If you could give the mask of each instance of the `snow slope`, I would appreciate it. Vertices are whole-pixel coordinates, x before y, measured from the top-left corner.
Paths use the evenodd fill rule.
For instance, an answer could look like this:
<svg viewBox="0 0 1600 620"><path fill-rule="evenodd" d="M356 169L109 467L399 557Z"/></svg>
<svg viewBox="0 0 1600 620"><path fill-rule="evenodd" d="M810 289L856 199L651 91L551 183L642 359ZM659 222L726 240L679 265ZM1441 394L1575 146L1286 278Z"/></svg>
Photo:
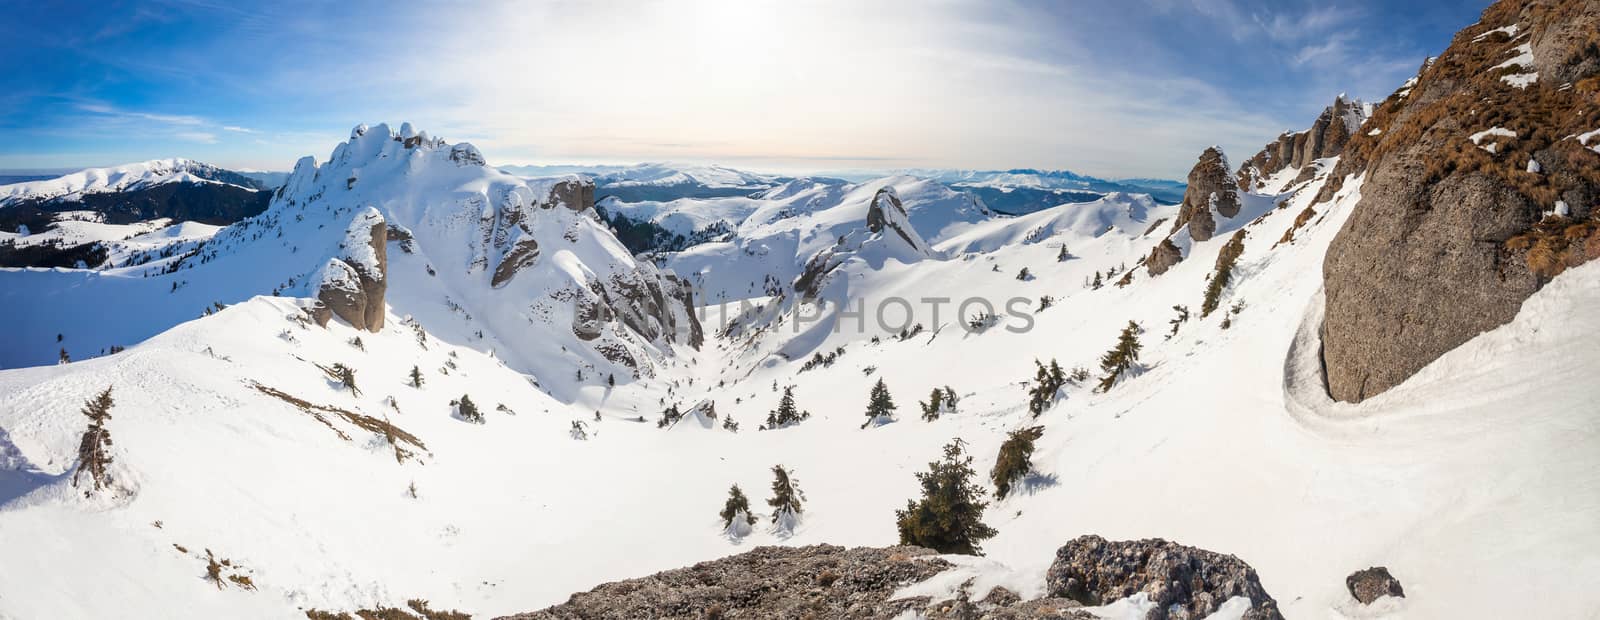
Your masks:
<svg viewBox="0 0 1600 620"><path fill-rule="evenodd" d="M148 161L105 168L91 168L50 179L4 185L0 185L0 208L26 200L51 200L74 201L87 194L108 193L135 190L170 183L217 183L233 185L252 190L260 189L240 183L249 179L238 174L204 163L181 158Z"/></svg>
<svg viewBox="0 0 1600 620"><path fill-rule="evenodd" d="M422 598L484 616L533 610L603 582L690 564L762 544L884 545L895 542L894 511L918 490L914 474L959 436L986 473L1007 431L1040 423L1045 427L1023 492L991 505L984 518L998 533L979 569L1039 589L1056 546L1084 532L1115 539L1157 536L1241 556L1261 577L1288 617L1585 617L1600 610L1600 594L1573 585L1600 580L1600 427L1592 419L1600 388L1588 380L1600 360L1600 264L1569 269L1526 303L1513 323L1464 344L1403 385L1358 405L1329 403L1316 364L1321 264L1327 245L1359 198L1360 178L1350 179L1286 243L1278 243L1325 182L1325 175L1282 194L1243 196L1242 216L1219 220L1216 237L1182 241L1186 258L1158 278L1136 265L1167 232L1174 208L1123 195L1013 218L967 221L937 208L918 222L919 200L949 191L936 183L898 177L854 186L789 186L740 223L736 241L694 248L669 260L669 267L719 285L726 297L807 310L791 296L776 303L742 279L796 273L807 257L860 233L871 198L891 186L935 249L915 260L853 261L836 273L847 284L820 301L835 305L833 329L816 330L816 319L765 317L733 305L704 308L708 334L737 318L747 329L660 358L652 374L614 384L580 379L546 339L560 335L539 328L528 339L504 336L498 319L468 322L449 311L424 312L443 289L471 281L472 236L435 225L418 255L390 251L390 319L380 333L303 326L299 300L248 295L223 311L161 329L161 334L120 354L65 365L0 371L0 615L73 618L132 616L279 618ZM317 204L337 212L372 201L392 222L423 229L443 187L481 196L499 177L406 162L420 156L354 140L364 166L354 191L384 178L393 189L339 201L347 169L322 167ZM1025 385L1037 359L1091 368L1130 319L1144 327L1141 373L1103 394L1075 385L1036 421L1026 411ZM85 399L110 384L119 398L110 425L121 492L87 499L69 487ZM772 464L788 466L808 499L797 529L775 532L764 518L749 537L729 541L716 515L731 483L763 504ZM427 446L399 464L383 436L323 410L327 424L254 387L256 382L305 400L391 421ZM1408 598L1361 610L1344 590L1343 576L1371 565L1386 565L1404 583ZM1216 256L1235 230L1246 229L1245 246L1217 314L1199 317L1200 300ZM710 398L738 432L701 420L661 430L653 423L669 401L685 408ZM870 385L883 378L899 406L897 422L862 429ZM255 592L205 582L205 549L229 559L256 584ZM782 430L757 431L787 384L810 420ZM934 422L921 421L915 400L946 384L962 396L956 411ZM902 340L898 310L880 326L874 309L890 296L907 299L923 331ZM1001 320L980 332L963 329L971 297L997 305ZM312 364L346 363L356 369L360 396L339 388ZM451 400L470 395L488 420L481 426L452 417ZM4 299L4 307L64 308L58 293ZM1132 270L1131 285L1084 285L1094 273ZM481 318L496 310L479 295L447 289ZM0 291L58 276L4 273ZM1193 312L1170 340L1164 339L1174 303ZM108 275L74 287L125 294ZM800 371L814 353L844 351L831 364ZM860 251L891 240L868 235L851 248ZM422 389L407 384L416 365L427 379ZM402 311L430 334L420 343ZM860 322L836 311L861 304ZM442 276L418 275L425 260Z"/></svg>

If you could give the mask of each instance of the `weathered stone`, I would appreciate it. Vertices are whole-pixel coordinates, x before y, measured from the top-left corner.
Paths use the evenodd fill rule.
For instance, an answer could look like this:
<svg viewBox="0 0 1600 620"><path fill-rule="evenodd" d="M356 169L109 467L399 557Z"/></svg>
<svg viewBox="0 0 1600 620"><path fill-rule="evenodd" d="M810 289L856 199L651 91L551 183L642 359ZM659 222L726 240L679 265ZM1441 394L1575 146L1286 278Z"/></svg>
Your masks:
<svg viewBox="0 0 1600 620"><path fill-rule="evenodd" d="M329 311L358 329L378 332L384 325L386 284L386 252L387 224L374 208L357 217L349 226L346 243L363 243L375 256L376 274L362 261L351 258L353 248L346 247L344 256L332 259L324 266L316 297Z"/></svg>
<svg viewBox="0 0 1600 620"><path fill-rule="evenodd" d="M1367 104L1340 95L1333 104L1325 109L1308 130L1297 132L1286 132L1241 165L1235 177L1240 191L1248 191L1256 188L1264 178L1287 168L1299 168L1302 172L1291 182L1290 186L1310 180L1312 168L1307 165L1316 160L1340 155L1351 138L1367 118Z"/></svg>
<svg viewBox="0 0 1600 620"><path fill-rule="evenodd" d="M1215 215L1231 218L1237 215L1240 209L1237 184L1230 174L1227 159L1219 147L1212 146L1204 151L1188 176L1186 191L1173 227L1174 232L1187 225L1192 238L1198 241L1210 240L1216 229Z"/></svg>
<svg viewBox="0 0 1600 620"><path fill-rule="evenodd" d="M593 180L583 179L571 179L558 182L551 187L550 195L544 204L546 208L558 206L564 206L570 210L580 212L594 208L594 196L595 186Z"/></svg>
<svg viewBox="0 0 1600 620"><path fill-rule="evenodd" d="M1405 597L1404 592L1400 583L1388 571L1386 567L1373 567L1350 574L1346 580L1347 589L1356 600L1363 604L1369 604L1384 596Z"/></svg>
<svg viewBox="0 0 1600 620"><path fill-rule="evenodd" d="M1184 258L1180 249L1168 239L1164 239L1152 249L1146 263L1147 270L1150 275L1155 276L1161 275L1178 263Z"/></svg>
<svg viewBox="0 0 1600 620"><path fill-rule="evenodd" d="M541 255L537 241L531 238L525 238L516 242L511 251L507 252L495 270L491 280L491 286L497 288L504 286L509 281L521 270L533 265Z"/></svg>
<svg viewBox="0 0 1600 620"><path fill-rule="evenodd" d="M1600 27L1600 3L1569 0L1536 3L1505 0L1488 8L1480 21L1458 34L1450 47L1422 71L1414 85L1393 95L1368 124L1377 129L1354 136L1329 185L1347 175L1366 173L1359 200L1330 246L1324 264L1325 316L1321 332L1328 390L1335 399L1356 403L1399 384L1442 355L1483 332L1510 322L1526 299L1563 268L1593 257L1583 251L1584 236L1600 236L1590 210L1600 199L1600 158L1567 137L1600 125L1592 95L1562 86L1564 79L1575 83L1600 77L1600 63L1586 43ZM1519 44L1490 31L1511 25L1534 47L1533 66L1523 69L1540 77L1523 89L1508 85L1494 68ZM1492 126L1516 127L1516 138L1497 138L1492 152L1467 138ZM1555 231L1538 232L1557 199L1572 207L1567 219L1548 222ZM1551 244L1540 248L1543 273L1530 266L1536 239L1542 233ZM1539 161L1541 174L1526 173L1528 159Z"/></svg>
<svg viewBox="0 0 1600 620"><path fill-rule="evenodd" d="M1144 592L1158 605L1148 616L1150 620L1201 619L1215 612L1232 597L1248 597L1253 607L1242 616L1248 620L1282 620L1276 602L1262 587L1254 570L1239 558L1157 539L1111 542L1097 536L1090 535L1077 538L1059 549L1047 575L1047 593L1051 596L1064 597L1090 605L1103 605Z"/></svg>

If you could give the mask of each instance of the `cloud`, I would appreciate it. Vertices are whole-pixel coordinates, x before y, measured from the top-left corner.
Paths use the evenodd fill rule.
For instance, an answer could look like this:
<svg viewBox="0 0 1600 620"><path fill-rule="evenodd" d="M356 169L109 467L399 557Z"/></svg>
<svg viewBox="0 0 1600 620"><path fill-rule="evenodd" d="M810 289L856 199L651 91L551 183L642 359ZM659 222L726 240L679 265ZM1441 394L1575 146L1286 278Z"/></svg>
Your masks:
<svg viewBox="0 0 1600 620"><path fill-rule="evenodd" d="M228 125L223 125L221 129L232 132L251 134L258 133L258 131L253 129L238 126Z"/></svg>
<svg viewBox="0 0 1600 620"><path fill-rule="evenodd" d="M182 140L204 144L215 144L218 142L216 134L205 132L178 132L172 135L177 138Z"/></svg>

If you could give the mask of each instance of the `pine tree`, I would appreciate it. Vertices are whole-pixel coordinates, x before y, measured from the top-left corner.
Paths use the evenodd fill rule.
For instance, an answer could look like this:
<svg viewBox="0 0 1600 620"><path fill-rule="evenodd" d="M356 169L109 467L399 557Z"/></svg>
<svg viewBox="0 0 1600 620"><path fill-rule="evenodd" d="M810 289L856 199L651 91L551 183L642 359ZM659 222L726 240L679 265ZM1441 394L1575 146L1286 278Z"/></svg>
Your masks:
<svg viewBox="0 0 1600 620"><path fill-rule="evenodd" d="M424 383L424 379L420 372L419 368L415 365L414 366L410 373L411 383L414 388L420 389Z"/></svg>
<svg viewBox="0 0 1600 620"><path fill-rule="evenodd" d="M991 480L995 487L997 498L1003 499L1010 493L1013 484L1018 481L1032 469L1031 456L1034 450L1034 441L1040 438L1044 430L1041 425L1011 432L1006 440L1000 447L996 462L991 472Z"/></svg>
<svg viewBox="0 0 1600 620"><path fill-rule="evenodd" d="M674 424L682 418L683 414L678 407L677 403L673 403L664 410L661 417L658 421L658 428L665 428Z"/></svg>
<svg viewBox="0 0 1600 620"><path fill-rule="evenodd" d="M766 419L765 429L777 429L796 424L808 418L810 413L798 410L794 401L792 386L785 386L778 408L769 412L769 416Z"/></svg>
<svg viewBox="0 0 1600 620"><path fill-rule="evenodd" d="M457 406L459 415L464 421L478 424L482 424L486 421L483 415L469 396L463 395L460 399L451 403Z"/></svg>
<svg viewBox="0 0 1600 620"><path fill-rule="evenodd" d="M792 474L781 465L776 465L771 469L775 477L771 487L774 496L766 502L773 510L771 521L777 531L784 533L792 533L803 511L801 505L804 495L798 488L797 481L792 478Z"/></svg>
<svg viewBox="0 0 1600 620"><path fill-rule="evenodd" d="M933 388L930 394L929 401L919 401L919 406L922 412L922 418L929 422L936 421L944 408L944 392L939 388Z"/></svg>
<svg viewBox="0 0 1600 620"><path fill-rule="evenodd" d="M1106 392L1112 387L1130 370L1136 367L1141 346L1138 340L1138 335L1141 329L1137 323L1130 321L1120 334L1116 345L1101 357L1101 368L1105 373L1098 385L1099 391Z"/></svg>
<svg viewBox="0 0 1600 620"><path fill-rule="evenodd" d="M884 381L881 377L871 390L869 397L869 403L865 414L868 419L860 428L865 428L870 425L887 423L893 421L893 413L897 408L893 402Z"/></svg>
<svg viewBox="0 0 1600 620"><path fill-rule="evenodd" d="M1036 374L1028 391L1029 397L1028 410L1033 417L1038 417L1055 402L1058 393L1066 384L1066 375L1054 358L1048 367L1036 360Z"/></svg>
<svg viewBox="0 0 1600 620"><path fill-rule="evenodd" d="M1060 247L1057 258L1058 262L1064 262L1070 258L1070 254L1066 245L1062 244Z"/></svg>
<svg viewBox="0 0 1600 620"><path fill-rule="evenodd" d="M756 517L751 513L748 500L736 483L730 487L729 496L720 514L724 524L725 532L731 536L737 538L747 534L756 521Z"/></svg>
<svg viewBox="0 0 1600 620"><path fill-rule="evenodd" d="M963 441L958 439L945 446L943 459L929 463L929 471L916 474L922 488L921 500L908 500L906 510L895 511L901 544L927 547L943 553L981 554L980 541L993 537L997 532L981 521L983 511L987 506L980 488L973 481L975 473L971 466L973 459L965 454Z"/></svg>
<svg viewBox="0 0 1600 620"><path fill-rule="evenodd" d="M607 385L611 387L615 387L615 379L614 374L608 374L607 381Z"/></svg>
<svg viewBox="0 0 1600 620"><path fill-rule="evenodd" d="M1022 281L1026 281L1031 279L1032 275L1027 267L1023 267L1016 276L1017 280Z"/></svg>
<svg viewBox="0 0 1600 620"><path fill-rule="evenodd" d="M1169 340L1175 336L1182 324L1186 322L1189 318L1189 309L1184 305L1174 305L1173 310L1177 312L1177 316L1170 320L1171 330L1165 339Z"/></svg>
<svg viewBox="0 0 1600 620"><path fill-rule="evenodd" d="M78 486L80 476L85 472L89 474L94 486L92 490L97 491L109 484L111 480L107 470L113 459L109 452L113 442L105 424L110 418L110 410L114 403L111 386L107 388L85 404L81 411L89 420L89 424L81 438L79 449L79 466L73 477L74 488Z"/></svg>
<svg viewBox="0 0 1600 620"><path fill-rule="evenodd" d="M64 347L59 350L58 364L67 364L71 362L70 356Z"/></svg>
<svg viewBox="0 0 1600 620"><path fill-rule="evenodd" d="M1091 288L1095 290L1102 288L1103 284L1102 276L1100 272L1096 270L1091 287Z"/></svg>

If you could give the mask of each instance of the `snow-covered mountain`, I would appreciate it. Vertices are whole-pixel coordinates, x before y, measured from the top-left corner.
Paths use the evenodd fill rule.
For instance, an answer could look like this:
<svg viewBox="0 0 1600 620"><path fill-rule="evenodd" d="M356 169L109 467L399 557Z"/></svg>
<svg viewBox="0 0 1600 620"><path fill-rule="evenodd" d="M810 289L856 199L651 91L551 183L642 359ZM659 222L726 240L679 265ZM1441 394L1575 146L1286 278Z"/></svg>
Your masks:
<svg viewBox="0 0 1600 620"><path fill-rule="evenodd" d="M31 181L0 186L0 209L30 201L81 202L89 195L132 191L172 183L198 184L209 183L224 184L251 190L271 189L256 180L243 174L189 159L176 158L147 161L106 168L91 168L50 179Z"/></svg>
<svg viewBox="0 0 1600 620"><path fill-rule="evenodd" d="M492 167L472 144L447 144L411 127L359 126L322 162L303 158L263 213L210 233L183 225L143 232L129 241L185 250L104 269L0 269L0 551L0 617L396 617L425 606L489 617L541 609L601 584L672 568L701 593L727 581L700 562L766 545L893 546L902 535L896 512L925 490L917 475L959 438L984 495L982 557L944 556L955 568L914 584L893 567L923 561L891 551L876 554L886 570L805 574L784 585L848 604L852 584L870 581L903 597L960 596L940 613L984 612L980 601L1043 596L1061 544L1089 533L1120 541L1161 537L1238 557L1276 602L1271 611L1230 598L1214 618L1574 618L1600 611L1600 592L1572 585L1600 580L1600 429L1594 419L1600 351L1600 212L1593 207L1600 111L1587 101L1599 71L1585 42L1600 20L1593 4L1498 2L1412 83L1358 118L1335 114L1315 132L1240 164L1214 146L1199 155L1175 204L1121 191L1007 218L942 180L899 175L856 182L792 178L730 197L611 200L585 176L528 177ZM1194 582L1164 580L1092 610L1049 608L1121 619L1163 614L1151 597L1216 585L1209 567L1185 566ZM601 219L600 210L703 240L637 260ZM1405 592L1360 603L1347 578L1382 565ZM1024 475L998 476L1001 445L1033 435ZM1529 44L1538 77L1487 70ZM804 511L767 503L780 464ZM84 459L102 434L112 436L101 489ZM742 528L720 515L735 485L749 495ZM682 597L661 602L662 616L713 615ZM109 420L90 428L95 396L110 388ZM868 410L879 388L892 394L890 414ZM1108 574L1149 557L1106 557ZM1495 127L1496 150L1471 139ZM747 603L772 591L728 594ZM803 415L778 422L786 402Z"/></svg>

